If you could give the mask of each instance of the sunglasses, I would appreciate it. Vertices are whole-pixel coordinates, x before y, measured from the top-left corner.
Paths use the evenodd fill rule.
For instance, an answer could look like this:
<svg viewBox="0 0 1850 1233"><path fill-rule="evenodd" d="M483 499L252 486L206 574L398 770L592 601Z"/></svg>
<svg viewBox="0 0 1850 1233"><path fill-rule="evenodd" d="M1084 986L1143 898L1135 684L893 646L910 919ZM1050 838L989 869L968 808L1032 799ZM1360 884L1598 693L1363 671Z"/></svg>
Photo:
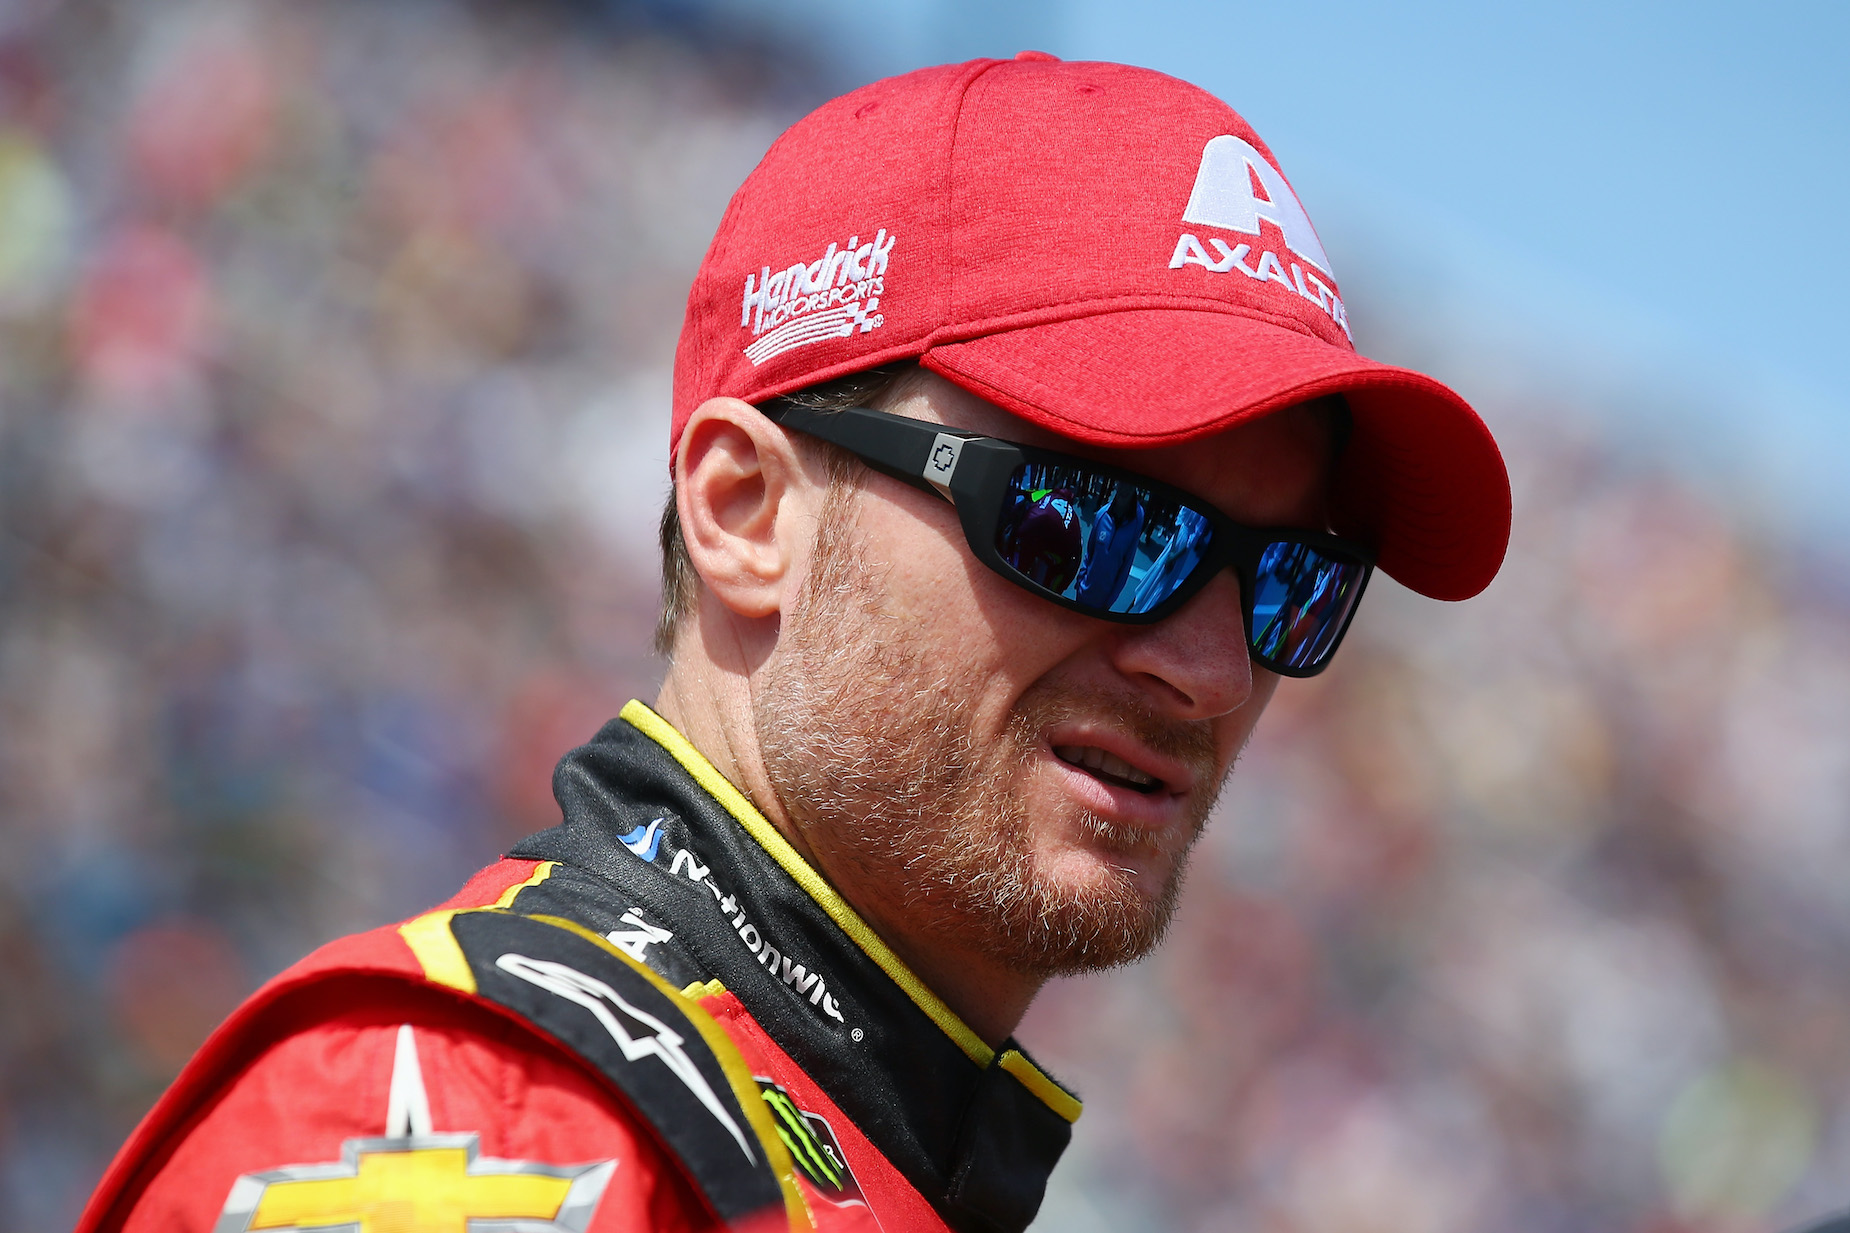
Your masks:
<svg viewBox="0 0 1850 1233"><path fill-rule="evenodd" d="M1328 665L1354 614L1374 565L1373 554L1362 546L1321 531L1253 528L1232 521L1208 501L1159 481L1084 459L863 408L826 412L775 402L760 409L771 421L840 446L876 470L952 502L973 555L996 574L1048 601L1099 619L1128 624L1152 624L1174 613L1224 568L1233 568L1240 582L1245 632L1254 663L1280 675L1308 678Z"/></svg>

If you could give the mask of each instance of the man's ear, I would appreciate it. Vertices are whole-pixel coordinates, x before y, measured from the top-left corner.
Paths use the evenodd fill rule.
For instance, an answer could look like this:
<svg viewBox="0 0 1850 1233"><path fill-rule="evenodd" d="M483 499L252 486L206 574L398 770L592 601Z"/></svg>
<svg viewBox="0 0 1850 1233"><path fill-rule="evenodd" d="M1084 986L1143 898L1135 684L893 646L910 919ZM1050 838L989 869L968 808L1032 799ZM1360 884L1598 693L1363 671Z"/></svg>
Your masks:
<svg viewBox="0 0 1850 1233"><path fill-rule="evenodd" d="M676 497L683 536L691 561L705 585L724 606L740 616L757 620L781 611L796 554L790 540L793 527L804 524L791 505L806 506L820 496L788 434L742 400L722 397L708 400L695 410L683 431L676 458Z"/></svg>

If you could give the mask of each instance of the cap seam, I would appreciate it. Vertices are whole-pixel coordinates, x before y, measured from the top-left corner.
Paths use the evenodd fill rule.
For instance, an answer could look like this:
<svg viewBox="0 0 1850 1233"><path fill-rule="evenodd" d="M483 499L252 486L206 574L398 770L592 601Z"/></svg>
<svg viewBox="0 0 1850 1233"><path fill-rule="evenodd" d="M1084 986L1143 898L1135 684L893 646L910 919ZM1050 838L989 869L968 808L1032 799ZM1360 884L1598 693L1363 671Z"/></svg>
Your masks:
<svg viewBox="0 0 1850 1233"><path fill-rule="evenodd" d="M1072 297L1008 315L938 327L923 338L926 350L1029 328L1126 312L1149 311L1198 311L1245 318L1276 326L1338 350L1348 350L1360 358L1360 352L1329 341L1295 318L1236 305L1212 298L1153 296L1146 293L1102 298ZM1081 307L1088 308L1085 312L1062 311Z"/></svg>
<svg viewBox="0 0 1850 1233"><path fill-rule="evenodd" d="M715 241L696 275L696 289L704 289L707 295L713 298L711 311L720 312L717 285L719 270L735 260L738 249L736 232L731 224L744 207L745 191L784 146L794 140L793 136L798 126L794 124L788 127L773 140L740 187L729 200L715 235ZM701 336L696 339L697 354L696 358L701 390L716 384L719 375L717 362L711 372L706 366L709 339ZM724 251L713 251L724 237ZM700 404L696 403L689 410L693 410ZM670 464L672 470L673 458L671 453Z"/></svg>
<svg viewBox="0 0 1850 1233"><path fill-rule="evenodd" d="M768 384L762 389L752 389L748 400L757 405L791 391L909 358L919 358L924 350L917 341L900 343L883 350L849 358L827 367L805 371L779 382Z"/></svg>
<svg viewBox="0 0 1850 1233"><path fill-rule="evenodd" d="M724 212L712 247L718 248L721 242L720 237L724 237L725 253L711 253L696 274L693 290L693 296L716 299L717 295L714 285L717 279L717 271L731 255L734 237L730 225L739 208L740 193L735 193ZM701 390L707 388L717 374L709 369L707 362L709 350L705 331L695 331L695 368L698 383L693 397L698 398ZM674 472L676 451L671 450L669 465L671 476ZM688 408L690 414L700 404L696 403Z"/></svg>
<svg viewBox="0 0 1850 1233"><path fill-rule="evenodd" d="M1257 412L1255 408L1277 404L1276 409L1323 395L1316 389L1320 384L1340 387L1327 392L1341 393L1344 376L1322 376L1295 386L1284 387L1278 394L1179 433L1141 433L1118 429L1110 429L1110 435L1123 441L1147 441L1154 445L1178 443L1212 435L1238 421L1256 414L1271 414L1270 410ZM1006 390L981 377L955 370L956 383L970 382L1002 396L991 400L1005 406L1008 400L1022 401L1019 395ZM1035 404L1037 411L1060 423L1082 428L1091 427L1040 404ZM1042 390L1049 388L1044 383L1010 369L1010 373Z"/></svg>
<svg viewBox="0 0 1850 1233"><path fill-rule="evenodd" d="M956 173L958 145L963 135L963 115L972 89L981 78L1006 61L990 60L965 78L961 84L952 118L950 139L946 151L943 201L945 224L945 245L940 257L944 263L946 292L940 314L940 322L949 321L955 314L958 298L959 278L958 243L959 235L956 223L956 202L954 198L958 188ZM942 324L935 328L946 328Z"/></svg>

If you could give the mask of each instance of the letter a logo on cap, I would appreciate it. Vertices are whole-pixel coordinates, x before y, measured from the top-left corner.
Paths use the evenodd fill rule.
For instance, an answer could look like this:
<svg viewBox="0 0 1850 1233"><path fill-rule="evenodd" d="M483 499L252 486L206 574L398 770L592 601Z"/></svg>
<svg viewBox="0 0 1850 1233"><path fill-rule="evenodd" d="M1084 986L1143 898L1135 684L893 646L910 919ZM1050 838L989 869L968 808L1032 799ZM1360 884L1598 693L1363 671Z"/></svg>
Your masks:
<svg viewBox="0 0 1850 1233"><path fill-rule="evenodd" d="M1263 218L1278 226L1289 249L1330 277L1335 275L1307 214L1280 172L1254 146L1234 135L1220 135L1209 140L1203 150L1195 184L1183 216L1183 221L1256 235L1260 234L1259 220ZM1255 191L1255 179L1264 196Z"/></svg>

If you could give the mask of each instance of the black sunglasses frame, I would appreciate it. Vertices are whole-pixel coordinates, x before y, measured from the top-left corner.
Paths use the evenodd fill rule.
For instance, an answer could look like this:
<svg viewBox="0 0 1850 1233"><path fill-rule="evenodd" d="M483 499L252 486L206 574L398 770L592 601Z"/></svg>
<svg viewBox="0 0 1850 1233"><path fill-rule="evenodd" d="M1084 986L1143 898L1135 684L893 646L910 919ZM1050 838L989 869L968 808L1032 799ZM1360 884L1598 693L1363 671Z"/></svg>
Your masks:
<svg viewBox="0 0 1850 1233"><path fill-rule="evenodd" d="M1143 475L1090 460L861 407L822 411L775 401L759 409L770 421L841 447L877 471L949 501L956 510L969 548L980 562L1006 580L1060 607L1110 622L1133 625L1155 624L1172 615L1223 569L1232 568L1240 584L1244 632L1251 661L1278 675L1301 678L1317 675L1330 663L1355 615L1375 565L1375 555L1362 545L1325 532L1293 528L1259 529L1237 523L1196 495ZM1213 532L1207 552L1167 599L1144 613L1114 612L1079 603L1031 579L1004 560L995 542L1012 476L1028 462L1074 466L1148 490L1207 519ZM1323 656L1311 666L1295 666L1276 661L1253 648L1253 619L1258 565L1266 548L1280 543L1306 546L1326 556L1365 568L1354 599Z"/></svg>

